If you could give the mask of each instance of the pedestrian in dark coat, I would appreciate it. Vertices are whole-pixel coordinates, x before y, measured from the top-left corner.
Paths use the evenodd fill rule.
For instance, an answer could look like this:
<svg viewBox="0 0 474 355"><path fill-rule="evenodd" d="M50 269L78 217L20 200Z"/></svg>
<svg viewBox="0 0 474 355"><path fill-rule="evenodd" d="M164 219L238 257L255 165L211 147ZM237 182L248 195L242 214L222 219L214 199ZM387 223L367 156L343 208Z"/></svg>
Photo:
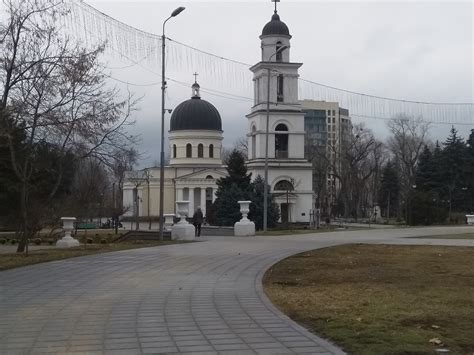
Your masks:
<svg viewBox="0 0 474 355"><path fill-rule="evenodd" d="M201 227L204 218L203 215L201 208L198 206L196 211L194 212L193 219L193 223L195 227L195 235L198 237L200 237L201 231Z"/></svg>

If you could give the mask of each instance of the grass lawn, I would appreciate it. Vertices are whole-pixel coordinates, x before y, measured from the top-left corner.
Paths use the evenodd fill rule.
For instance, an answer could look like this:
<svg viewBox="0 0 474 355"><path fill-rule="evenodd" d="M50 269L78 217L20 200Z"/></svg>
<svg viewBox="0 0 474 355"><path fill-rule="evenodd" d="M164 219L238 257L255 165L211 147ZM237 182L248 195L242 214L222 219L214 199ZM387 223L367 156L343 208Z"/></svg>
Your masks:
<svg viewBox="0 0 474 355"><path fill-rule="evenodd" d="M417 237L415 238L430 239L474 239L474 232L472 233L467 233L451 235L443 235L429 236L425 236Z"/></svg>
<svg viewBox="0 0 474 355"><path fill-rule="evenodd" d="M0 270L4 270L18 267L50 261L59 260L75 257L110 252L131 249L146 247L183 243L184 242L170 241L158 241L154 242L146 241L137 241L135 242L127 242L104 244L92 244L82 245L78 247L63 249L50 248L30 251L28 257L24 254L11 253L5 254L0 254Z"/></svg>
<svg viewBox="0 0 474 355"><path fill-rule="evenodd" d="M331 340L351 354L432 354L435 349L442 348L449 349L451 354L474 354L474 248L460 247L368 245L346 245L307 252L288 258L275 265L265 274L264 281L265 290L270 299L286 314L316 334ZM433 339L439 339L442 344L435 345Z"/></svg>

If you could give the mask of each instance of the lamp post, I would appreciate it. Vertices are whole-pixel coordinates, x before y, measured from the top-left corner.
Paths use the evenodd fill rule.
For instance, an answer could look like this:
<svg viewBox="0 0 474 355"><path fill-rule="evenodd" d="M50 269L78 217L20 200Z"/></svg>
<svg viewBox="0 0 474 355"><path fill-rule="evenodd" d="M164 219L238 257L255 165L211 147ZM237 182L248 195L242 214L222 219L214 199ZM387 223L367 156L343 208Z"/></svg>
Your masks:
<svg viewBox="0 0 474 355"><path fill-rule="evenodd" d="M165 105L165 92L166 88L165 69L165 25L168 20L176 16L180 13L186 8L183 7L178 7L172 12L171 16L166 19L163 23L162 32L162 82L161 91L162 97L161 104L161 137L160 172L160 195L159 206L160 210L159 223L159 239L163 241L164 211L164 159L164 127Z"/></svg>
<svg viewBox="0 0 474 355"><path fill-rule="evenodd" d="M264 187L264 200L263 223L263 229L265 233L267 230L267 225L268 217L267 219L268 211L268 147L269 125L269 117L270 95L270 71L271 71L270 67L267 67L267 96L266 119L265 142L265 155L264 178L265 182ZM269 63L273 57L277 54L290 47L288 45L284 45L276 50L268 59Z"/></svg>

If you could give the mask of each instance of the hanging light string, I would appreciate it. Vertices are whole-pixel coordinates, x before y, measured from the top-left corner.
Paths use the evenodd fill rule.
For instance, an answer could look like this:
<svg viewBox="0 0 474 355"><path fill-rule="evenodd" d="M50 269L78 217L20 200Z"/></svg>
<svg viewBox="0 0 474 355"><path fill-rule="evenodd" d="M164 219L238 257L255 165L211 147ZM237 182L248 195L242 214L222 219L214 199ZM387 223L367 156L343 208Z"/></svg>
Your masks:
<svg viewBox="0 0 474 355"><path fill-rule="evenodd" d="M389 119L399 114L404 114L415 117L419 117L428 122L447 124L474 124L474 103L463 102L459 103L415 101L377 96L339 88L299 77L298 86L299 98L323 101L338 102L340 106L349 109L353 116L384 119ZM141 30L120 21L96 9L83 1L70 0L70 17L65 21L65 25L80 39L87 45L107 39L106 49L114 55L127 60L159 76L141 63L142 61L152 66L161 65L161 57L158 50L161 45L161 36ZM250 64L211 53L168 38L168 48L166 61L170 74L175 77L176 83L184 83L177 77L188 71L193 71L197 68L209 82L213 86L213 90L206 89L211 93L233 99L250 100L245 94L253 90L251 73L248 69ZM156 83L149 84L139 84L135 86L152 86ZM230 90L234 93L224 92Z"/></svg>

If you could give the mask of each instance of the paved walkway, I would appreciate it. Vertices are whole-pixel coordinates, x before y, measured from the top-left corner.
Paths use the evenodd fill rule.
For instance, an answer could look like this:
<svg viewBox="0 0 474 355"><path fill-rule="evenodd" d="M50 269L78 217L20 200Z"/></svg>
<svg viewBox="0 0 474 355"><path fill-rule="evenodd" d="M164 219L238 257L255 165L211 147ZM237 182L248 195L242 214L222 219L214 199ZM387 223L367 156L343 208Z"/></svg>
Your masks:
<svg viewBox="0 0 474 355"><path fill-rule="evenodd" d="M90 354L192 353L197 354L287 354L300 353L323 354L343 354L341 350L297 325L273 307L262 291L261 279L266 269L279 260L297 252L352 242L465 245L474 246L474 240L404 239L400 237L458 233L473 231L472 227L426 228L338 232L314 235L243 238L212 237L197 243L131 250L53 262L0 272L0 354L55 352L59 353L80 352Z"/></svg>

